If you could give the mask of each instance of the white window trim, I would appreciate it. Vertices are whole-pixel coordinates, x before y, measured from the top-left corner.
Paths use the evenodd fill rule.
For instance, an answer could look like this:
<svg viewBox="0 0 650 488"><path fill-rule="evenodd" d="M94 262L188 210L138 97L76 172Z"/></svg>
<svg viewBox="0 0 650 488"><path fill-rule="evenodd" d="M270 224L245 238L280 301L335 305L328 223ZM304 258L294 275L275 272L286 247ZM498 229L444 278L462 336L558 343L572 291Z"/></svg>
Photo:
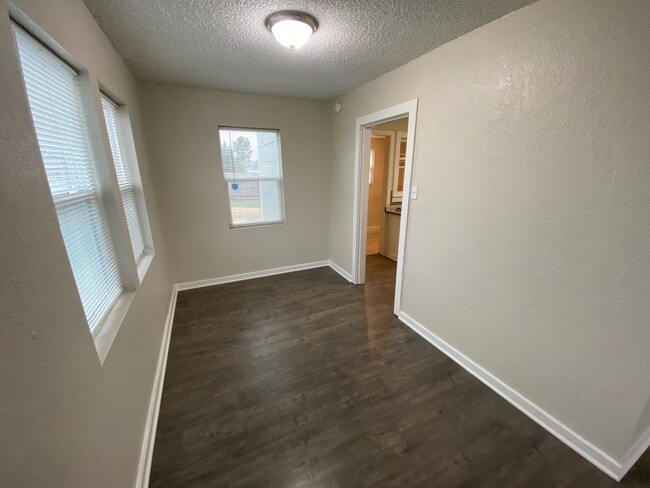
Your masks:
<svg viewBox="0 0 650 488"><path fill-rule="evenodd" d="M142 284L155 255L155 250L151 247L145 247L144 252L137 264L137 272L140 285Z"/></svg>
<svg viewBox="0 0 650 488"><path fill-rule="evenodd" d="M120 295L104 319L101 326L93 333L93 338L96 350L101 364L103 364L108 354L116 336L135 296L135 292L125 292Z"/></svg>

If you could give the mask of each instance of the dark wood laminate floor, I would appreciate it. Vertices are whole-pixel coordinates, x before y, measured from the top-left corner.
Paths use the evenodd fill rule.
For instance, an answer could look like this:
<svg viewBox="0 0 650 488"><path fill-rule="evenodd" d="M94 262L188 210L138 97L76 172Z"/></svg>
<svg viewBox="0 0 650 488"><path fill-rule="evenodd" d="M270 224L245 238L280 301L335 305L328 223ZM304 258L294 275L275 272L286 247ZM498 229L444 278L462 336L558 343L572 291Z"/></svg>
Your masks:
<svg viewBox="0 0 650 488"><path fill-rule="evenodd" d="M154 488L241 487L323 488L364 487L633 487L650 486L650 454L646 454L620 485L614 482L399 322L392 312L395 263L379 256L368 257L366 286L352 286L330 269L324 268L182 292L178 296L149 485Z"/></svg>

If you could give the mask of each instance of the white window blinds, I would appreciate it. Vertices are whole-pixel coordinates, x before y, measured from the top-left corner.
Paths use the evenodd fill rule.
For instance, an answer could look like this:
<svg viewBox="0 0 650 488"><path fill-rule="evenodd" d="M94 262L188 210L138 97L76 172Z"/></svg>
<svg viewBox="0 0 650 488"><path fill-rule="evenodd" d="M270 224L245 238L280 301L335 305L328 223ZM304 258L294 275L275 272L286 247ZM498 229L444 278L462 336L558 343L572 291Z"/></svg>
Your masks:
<svg viewBox="0 0 650 488"><path fill-rule="evenodd" d="M116 257L99 191L95 169L96 163L91 146L78 77L73 69L18 26L12 25L35 131L57 214L62 235L84 310L91 330L95 332L113 304L123 291Z"/></svg>
<svg viewBox="0 0 650 488"><path fill-rule="evenodd" d="M221 155L224 177L226 181L231 213L231 227L238 227L263 224L280 223L284 221L282 168L280 154L279 134L278 130L225 128L221 127L219 131L221 147Z"/></svg>
<svg viewBox="0 0 650 488"><path fill-rule="evenodd" d="M136 190L131 173L132 163L129 159L127 135L128 126L125 119L127 115L106 95L102 94L102 105L112 154L125 213L131 242L135 259L138 263L145 252L145 244L142 225L139 214L136 196Z"/></svg>

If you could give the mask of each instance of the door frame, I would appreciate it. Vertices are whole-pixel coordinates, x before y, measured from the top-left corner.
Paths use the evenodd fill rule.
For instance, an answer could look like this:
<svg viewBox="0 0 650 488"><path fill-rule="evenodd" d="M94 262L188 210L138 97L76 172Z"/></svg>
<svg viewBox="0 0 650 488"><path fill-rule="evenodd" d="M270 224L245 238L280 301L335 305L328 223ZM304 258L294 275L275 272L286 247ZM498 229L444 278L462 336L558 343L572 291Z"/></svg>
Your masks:
<svg viewBox="0 0 650 488"><path fill-rule="evenodd" d="M404 180L405 197L402 201L399 238L394 310L396 314L400 311L402 286L408 218L415 137L417 118L418 98L366 115L356 119L355 132L355 154L353 224L353 243L352 282L357 285L365 282L366 236L368 209L368 197L369 161L372 126L401 118L408 117L406 160Z"/></svg>

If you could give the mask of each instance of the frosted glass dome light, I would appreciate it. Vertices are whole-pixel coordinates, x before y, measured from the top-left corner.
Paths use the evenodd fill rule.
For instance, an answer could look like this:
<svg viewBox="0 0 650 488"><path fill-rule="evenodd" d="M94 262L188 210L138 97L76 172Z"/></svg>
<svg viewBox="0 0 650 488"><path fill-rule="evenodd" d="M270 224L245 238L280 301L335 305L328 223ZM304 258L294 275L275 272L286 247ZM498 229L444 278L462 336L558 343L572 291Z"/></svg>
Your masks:
<svg viewBox="0 0 650 488"><path fill-rule="evenodd" d="M311 36L318 28L318 23L315 18L305 13L293 11L279 11L268 16L265 22L266 27L271 31L278 42L283 45L293 50L299 49L307 43Z"/></svg>

